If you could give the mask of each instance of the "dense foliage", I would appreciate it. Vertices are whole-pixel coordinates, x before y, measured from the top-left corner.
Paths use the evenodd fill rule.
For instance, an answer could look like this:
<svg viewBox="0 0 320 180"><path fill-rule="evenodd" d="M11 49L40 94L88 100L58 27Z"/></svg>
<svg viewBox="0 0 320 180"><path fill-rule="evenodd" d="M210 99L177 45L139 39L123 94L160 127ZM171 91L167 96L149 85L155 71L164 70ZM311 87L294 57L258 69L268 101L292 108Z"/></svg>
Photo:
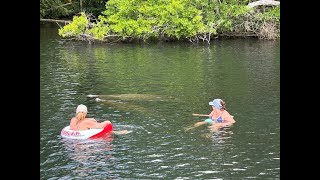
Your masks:
<svg viewBox="0 0 320 180"><path fill-rule="evenodd" d="M74 15L75 13L79 11L79 3L72 2L68 0L40 0L40 18L62 18Z"/></svg>
<svg viewBox="0 0 320 180"><path fill-rule="evenodd" d="M92 14L97 17L97 16L102 14L100 13L105 10L105 6L106 0L82 0L82 2L80 6L80 1L64 0L40 0L40 18L69 18L73 16L74 15L78 15L81 10Z"/></svg>
<svg viewBox="0 0 320 180"><path fill-rule="evenodd" d="M185 40L192 42L205 41L209 43L212 38L217 38L221 36L251 36L266 39L275 39L280 37L280 6L257 8L252 8L247 6L248 1L228 0L221 1L217 0L109 0L106 4L105 8L98 17L97 20L92 14L84 13L74 17L72 22L59 29L59 35L66 38L74 38L83 40L111 42L116 41L135 41L162 40L166 41Z"/></svg>

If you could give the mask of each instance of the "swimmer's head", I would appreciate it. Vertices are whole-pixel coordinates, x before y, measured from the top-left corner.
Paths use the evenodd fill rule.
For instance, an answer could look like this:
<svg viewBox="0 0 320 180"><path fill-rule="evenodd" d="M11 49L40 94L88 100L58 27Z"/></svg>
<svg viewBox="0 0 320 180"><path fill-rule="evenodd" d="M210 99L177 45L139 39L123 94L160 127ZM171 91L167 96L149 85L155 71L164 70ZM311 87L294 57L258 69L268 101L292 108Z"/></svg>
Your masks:
<svg viewBox="0 0 320 180"><path fill-rule="evenodd" d="M76 114L80 113L78 112L82 112L86 114L87 114L87 107L85 105L81 104L79 105L78 106L76 110Z"/></svg>
<svg viewBox="0 0 320 180"><path fill-rule="evenodd" d="M213 106L218 109L224 108L223 107L222 103L221 105L222 101L221 99L214 99L214 100L209 102L210 107L211 106Z"/></svg>

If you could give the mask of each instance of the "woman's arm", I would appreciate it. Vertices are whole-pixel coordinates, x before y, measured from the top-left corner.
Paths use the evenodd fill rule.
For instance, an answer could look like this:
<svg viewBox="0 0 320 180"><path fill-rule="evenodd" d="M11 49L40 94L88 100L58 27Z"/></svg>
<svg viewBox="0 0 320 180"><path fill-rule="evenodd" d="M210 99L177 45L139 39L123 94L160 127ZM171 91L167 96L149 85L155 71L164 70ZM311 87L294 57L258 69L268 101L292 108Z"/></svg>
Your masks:
<svg viewBox="0 0 320 180"><path fill-rule="evenodd" d="M98 121L93 118L86 118L86 120L93 121L93 122L97 122Z"/></svg>
<svg viewBox="0 0 320 180"><path fill-rule="evenodd" d="M70 121L70 129L73 130L78 130L77 126L76 125L77 119L76 118L72 118Z"/></svg>
<svg viewBox="0 0 320 180"><path fill-rule="evenodd" d="M90 120L86 120L80 125L86 129L101 129L105 127L101 125L102 124L95 121Z"/></svg>
<svg viewBox="0 0 320 180"><path fill-rule="evenodd" d="M235 121L233 117L235 117L231 115L227 112L226 111L223 115L224 123L232 124L236 122Z"/></svg>
<svg viewBox="0 0 320 180"><path fill-rule="evenodd" d="M102 129L108 124L112 122L106 120L106 121L100 123L96 120L93 118L86 118L85 121L84 121L82 126L84 126L87 130L88 128L93 129Z"/></svg>
<svg viewBox="0 0 320 180"><path fill-rule="evenodd" d="M104 128L107 124L111 124L111 122L107 120L105 121L104 121L100 123L97 122L97 127L102 128Z"/></svg>

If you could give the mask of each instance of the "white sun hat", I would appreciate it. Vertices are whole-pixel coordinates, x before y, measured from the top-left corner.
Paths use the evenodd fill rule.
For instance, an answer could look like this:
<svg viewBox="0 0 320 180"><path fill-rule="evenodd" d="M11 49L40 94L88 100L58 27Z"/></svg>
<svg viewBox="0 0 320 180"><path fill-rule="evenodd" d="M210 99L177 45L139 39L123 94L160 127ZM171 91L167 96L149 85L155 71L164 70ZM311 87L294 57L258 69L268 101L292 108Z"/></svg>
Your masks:
<svg viewBox="0 0 320 180"><path fill-rule="evenodd" d="M80 112L88 113L87 112L87 107L85 105L81 104L79 105L78 106L76 110L76 114Z"/></svg>

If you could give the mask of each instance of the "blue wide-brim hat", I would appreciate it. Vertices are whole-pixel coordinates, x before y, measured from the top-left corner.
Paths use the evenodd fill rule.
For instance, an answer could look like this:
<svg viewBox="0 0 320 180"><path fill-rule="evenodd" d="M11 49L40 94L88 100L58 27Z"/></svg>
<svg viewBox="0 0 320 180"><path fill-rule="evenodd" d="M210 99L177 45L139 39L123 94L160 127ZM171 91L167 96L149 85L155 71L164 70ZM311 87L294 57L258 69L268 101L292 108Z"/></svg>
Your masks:
<svg viewBox="0 0 320 180"><path fill-rule="evenodd" d="M221 99L214 99L214 100L209 102L209 105L213 106L219 109L223 108L222 107L222 105L220 103Z"/></svg>

